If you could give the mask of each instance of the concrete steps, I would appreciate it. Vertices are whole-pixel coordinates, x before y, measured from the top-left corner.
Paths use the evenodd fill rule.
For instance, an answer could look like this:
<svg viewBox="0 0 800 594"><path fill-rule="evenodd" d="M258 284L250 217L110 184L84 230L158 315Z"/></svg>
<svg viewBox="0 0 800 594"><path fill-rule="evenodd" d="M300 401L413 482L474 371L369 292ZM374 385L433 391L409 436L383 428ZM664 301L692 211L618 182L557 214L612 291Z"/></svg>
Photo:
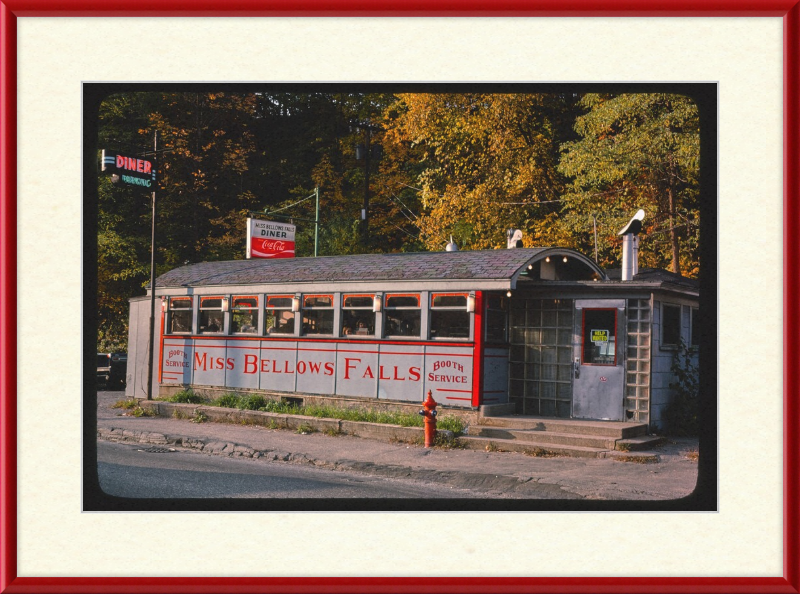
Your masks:
<svg viewBox="0 0 800 594"><path fill-rule="evenodd" d="M586 435L597 435L613 437L618 439L631 438L647 434L647 425L643 423L631 423L612 421L600 421L528 416L508 415L506 416L481 417L478 424L483 426L500 427L540 431L552 431L564 433L576 433Z"/></svg>
<svg viewBox="0 0 800 594"><path fill-rule="evenodd" d="M480 425L471 425L467 432L469 436L484 437L497 440L513 440L541 445L546 444L576 446L603 449L614 449L616 441L614 437L598 435L585 435L576 433L504 428Z"/></svg>
<svg viewBox="0 0 800 594"><path fill-rule="evenodd" d="M656 436L647 436L647 424L604 421L587 421L575 419L561 419L545 417L508 416L482 417L478 423L468 427L467 434L458 439L465 448L492 451L514 451L536 456L606 457L618 452L638 451L652 449L664 440Z"/></svg>

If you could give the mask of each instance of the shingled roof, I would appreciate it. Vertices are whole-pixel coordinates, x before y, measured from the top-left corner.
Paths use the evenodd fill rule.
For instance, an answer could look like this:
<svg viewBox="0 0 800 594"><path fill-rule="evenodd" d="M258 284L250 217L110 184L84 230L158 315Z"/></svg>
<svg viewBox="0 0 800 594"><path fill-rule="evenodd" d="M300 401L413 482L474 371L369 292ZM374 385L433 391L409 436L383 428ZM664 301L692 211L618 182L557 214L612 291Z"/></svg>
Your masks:
<svg viewBox="0 0 800 594"><path fill-rule="evenodd" d="M270 260L259 259L196 263L176 268L158 277L155 285L160 288L175 287L295 283L338 281L412 281L445 280L507 280L538 255L552 248L519 248L474 251L375 254ZM576 257L584 258L575 251Z"/></svg>

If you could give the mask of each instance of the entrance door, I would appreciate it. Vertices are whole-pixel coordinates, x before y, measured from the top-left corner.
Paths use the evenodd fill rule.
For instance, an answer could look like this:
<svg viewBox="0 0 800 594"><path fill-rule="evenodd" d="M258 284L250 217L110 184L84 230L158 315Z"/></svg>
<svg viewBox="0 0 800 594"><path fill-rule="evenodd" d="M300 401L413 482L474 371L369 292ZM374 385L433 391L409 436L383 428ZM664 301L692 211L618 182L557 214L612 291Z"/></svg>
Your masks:
<svg viewBox="0 0 800 594"><path fill-rule="evenodd" d="M624 382L624 300L576 300L575 333L577 338L573 352L573 417L578 418L610 420L623 420Z"/></svg>

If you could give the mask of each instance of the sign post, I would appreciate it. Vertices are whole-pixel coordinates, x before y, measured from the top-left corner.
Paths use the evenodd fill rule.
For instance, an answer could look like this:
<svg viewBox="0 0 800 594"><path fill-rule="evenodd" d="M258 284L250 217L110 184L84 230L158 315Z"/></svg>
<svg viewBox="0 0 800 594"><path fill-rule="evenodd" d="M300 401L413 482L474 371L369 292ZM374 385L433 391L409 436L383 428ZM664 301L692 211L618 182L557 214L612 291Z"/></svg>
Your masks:
<svg viewBox="0 0 800 594"><path fill-rule="evenodd" d="M146 188L151 190L152 215L151 228L151 255L150 284L151 290L148 350L149 348L147 390L147 399L152 400L152 388L154 345L155 303L155 254L156 220L157 159L159 134L156 129L154 136L154 151L152 159L145 159L120 153L114 151L102 150L101 157L101 171L110 173L112 183Z"/></svg>
<svg viewBox="0 0 800 594"><path fill-rule="evenodd" d="M158 141L158 131L156 130L154 136L154 150L153 163L151 164L152 172L152 185L146 187L152 187L151 201L152 205L151 240L151 259L150 282L151 292L150 307L149 330L149 346L150 350L148 360L147 400L152 400L153 360L155 351L154 342L155 304L156 285L155 262L156 220L156 173L155 160L157 159Z"/></svg>

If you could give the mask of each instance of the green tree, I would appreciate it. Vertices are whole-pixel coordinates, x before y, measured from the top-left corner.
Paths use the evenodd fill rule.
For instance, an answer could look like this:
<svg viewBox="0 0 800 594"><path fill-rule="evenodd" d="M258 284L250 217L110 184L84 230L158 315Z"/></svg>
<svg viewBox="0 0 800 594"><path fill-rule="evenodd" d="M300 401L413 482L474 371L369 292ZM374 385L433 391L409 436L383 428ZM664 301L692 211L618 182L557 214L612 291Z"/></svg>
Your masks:
<svg viewBox="0 0 800 594"><path fill-rule="evenodd" d="M699 258L697 254L699 223L699 118L696 104L689 97L666 94L625 94L616 96L591 94L582 97L581 104L588 112L576 118L575 129L581 138L564 144L559 170L573 181L565 194L564 219L581 250L591 250L591 214L599 218L600 264L606 266L616 264L620 258L618 231L640 207L646 211L645 229L641 237L640 254L643 266L670 267L673 272L695 277L699 272Z"/></svg>

